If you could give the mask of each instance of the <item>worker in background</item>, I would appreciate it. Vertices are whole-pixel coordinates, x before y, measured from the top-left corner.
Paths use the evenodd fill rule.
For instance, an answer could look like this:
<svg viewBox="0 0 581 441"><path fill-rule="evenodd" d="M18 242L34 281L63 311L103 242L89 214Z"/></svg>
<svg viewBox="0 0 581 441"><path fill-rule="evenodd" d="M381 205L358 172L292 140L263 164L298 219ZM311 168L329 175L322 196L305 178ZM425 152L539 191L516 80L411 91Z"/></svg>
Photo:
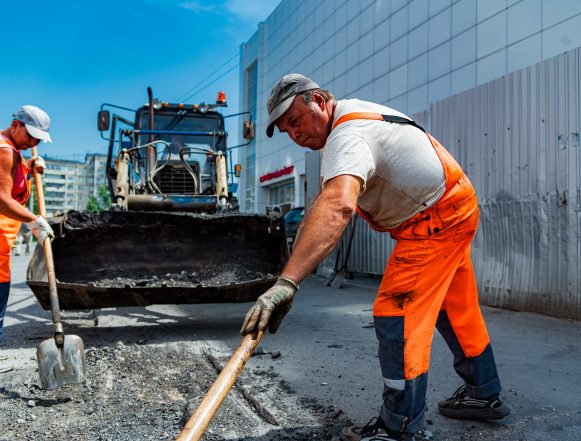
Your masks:
<svg viewBox="0 0 581 441"><path fill-rule="evenodd" d="M405 115L390 108L356 99L339 100L308 78L298 74L288 74L276 83L268 100L269 121L266 135L272 136L275 125L298 145L321 153L322 188L301 224L293 252L275 285L260 296L247 314L241 330L242 335L267 328L275 333L289 309L300 284L332 250L356 210L375 230L389 233L397 242L388 262L373 307L374 324L379 344L379 360L384 383L383 402L378 415L365 426L344 428L342 440L413 440L413 434L423 428L430 351L434 327L438 329L454 354L454 367L464 384L449 398L439 403L440 413L453 418L499 419L511 412L500 396L501 387L487 330L479 307L476 283L470 257L470 244L477 230L479 214L476 195L471 183L459 165L443 147L421 127Z"/></svg>
<svg viewBox="0 0 581 441"><path fill-rule="evenodd" d="M54 233L45 219L32 213L25 206L31 191L31 173L42 172L46 166L41 157L32 157L28 160L24 159L21 152L38 145L40 141L51 142L51 138L48 132L50 125L50 118L44 111L35 106L26 105L21 107L13 117L11 124L7 129L0 132L0 341L3 337L3 325L10 288L10 256L13 243L23 222L32 232L41 245L47 237L54 237Z"/></svg>
<svg viewBox="0 0 581 441"><path fill-rule="evenodd" d="M32 234L29 228L24 224L22 224L15 240L13 250L13 255L18 256L24 251L25 256L30 254L30 247L32 238Z"/></svg>

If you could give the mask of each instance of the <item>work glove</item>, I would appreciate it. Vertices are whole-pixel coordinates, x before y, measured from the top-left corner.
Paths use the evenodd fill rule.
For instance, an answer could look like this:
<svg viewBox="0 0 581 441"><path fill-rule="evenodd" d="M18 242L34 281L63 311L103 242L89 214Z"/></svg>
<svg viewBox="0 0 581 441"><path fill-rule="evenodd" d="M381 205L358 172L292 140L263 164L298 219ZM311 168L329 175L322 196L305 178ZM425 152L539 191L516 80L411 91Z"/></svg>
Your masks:
<svg viewBox="0 0 581 441"><path fill-rule="evenodd" d="M37 173L43 174L45 167L46 169L46 164L43 158L38 156L33 156L28 160L27 165L28 169L34 172L39 172Z"/></svg>
<svg viewBox="0 0 581 441"><path fill-rule="evenodd" d="M40 244L43 244L45 239L49 236L52 240L55 237L54 232L46 220L41 216L37 216L37 218L33 221L26 223L26 225L32 232L37 239Z"/></svg>
<svg viewBox="0 0 581 441"><path fill-rule="evenodd" d="M276 333L284 317L291 308L294 296L299 287L296 283L289 279L283 277L279 277L274 285L258 298L254 306L247 313L242 326L240 333L244 335L251 333L256 329L263 331L268 327L271 333Z"/></svg>

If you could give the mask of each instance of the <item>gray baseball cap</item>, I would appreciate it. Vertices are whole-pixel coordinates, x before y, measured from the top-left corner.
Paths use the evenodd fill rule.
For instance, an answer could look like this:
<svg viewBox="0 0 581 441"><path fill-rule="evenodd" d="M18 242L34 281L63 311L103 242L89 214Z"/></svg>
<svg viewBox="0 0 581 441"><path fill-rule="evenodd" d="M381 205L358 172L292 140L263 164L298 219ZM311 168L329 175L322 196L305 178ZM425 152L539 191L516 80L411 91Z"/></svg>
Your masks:
<svg viewBox="0 0 581 441"><path fill-rule="evenodd" d="M269 119L266 133L269 138L273 136L275 122L290 108L295 96L306 91L316 89L320 89L319 85L307 77L303 75L295 73L291 73L284 76L276 83L272 90L268 100L268 105Z"/></svg>
<svg viewBox="0 0 581 441"><path fill-rule="evenodd" d="M46 112L36 106L30 105L23 105L13 116L13 118L25 124L28 133L33 137L49 143L53 142L48 132L50 125L50 118Z"/></svg>

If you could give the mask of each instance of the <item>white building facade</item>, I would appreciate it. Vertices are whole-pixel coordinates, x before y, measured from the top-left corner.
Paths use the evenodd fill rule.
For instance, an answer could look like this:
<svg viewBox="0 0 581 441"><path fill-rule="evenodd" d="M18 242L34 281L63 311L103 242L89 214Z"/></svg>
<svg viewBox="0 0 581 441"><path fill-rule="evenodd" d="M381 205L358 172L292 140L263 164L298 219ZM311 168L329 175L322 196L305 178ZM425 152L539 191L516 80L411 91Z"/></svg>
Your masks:
<svg viewBox="0 0 581 441"><path fill-rule="evenodd" d="M240 49L240 109L251 109L256 122L256 139L241 152L242 174L239 193L241 210L263 212L267 206L287 203L302 207L305 203L305 152L292 143L287 136L276 133L272 139L267 139L265 132L267 117L266 103L272 86L284 74L294 72L305 74L340 98L357 98L387 105L410 115L428 111L430 104L496 79L522 68L535 64L581 45L581 2L574 0L326 0L315 2L304 0L283 0L270 16L260 25L256 33Z"/></svg>
<svg viewBox="0 0 581 441"><path fill-rule="evenodd" d="M69 210L84 210L87 206L90 195L97 196L98 187L106 184L105 167L106 155L96 154L87 154L84 162L45 157L46 167L43 179L47 216L51 217L57 214L61 214Z"/></svg>

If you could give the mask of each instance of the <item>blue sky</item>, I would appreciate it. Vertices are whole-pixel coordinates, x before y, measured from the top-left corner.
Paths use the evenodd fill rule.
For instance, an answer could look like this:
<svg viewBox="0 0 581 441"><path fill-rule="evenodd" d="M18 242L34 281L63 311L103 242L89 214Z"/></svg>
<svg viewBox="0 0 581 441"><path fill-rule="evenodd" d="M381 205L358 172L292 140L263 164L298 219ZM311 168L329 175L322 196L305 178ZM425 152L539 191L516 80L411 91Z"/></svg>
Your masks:
<svg viewBox="0 0 581 441"><path fill-rule="evenodd" d="M189 102L214 101L218 90L226 91L229 104L225 114L238 111L238 67L208 87L204 86L237 65L240 44L248 40L256 30L259 22L266 19L278 4L277 0L96 0L30 0L26 2L2 2L2 50L4 61L0 74L0 127L5 128L10 124L12 114L23 104L34 104L46 110L52 118L51 132L53 144L40 144L41 154L69 159L82 159L87 152L106 153L106 144L99 136L96 125L98 111L102 102L109 102L132 108L142 105L147 99L146 88L151 85L155 96L165 101L173 101L200 90ZM231 140L238 139L231 133Z"/></svg>

